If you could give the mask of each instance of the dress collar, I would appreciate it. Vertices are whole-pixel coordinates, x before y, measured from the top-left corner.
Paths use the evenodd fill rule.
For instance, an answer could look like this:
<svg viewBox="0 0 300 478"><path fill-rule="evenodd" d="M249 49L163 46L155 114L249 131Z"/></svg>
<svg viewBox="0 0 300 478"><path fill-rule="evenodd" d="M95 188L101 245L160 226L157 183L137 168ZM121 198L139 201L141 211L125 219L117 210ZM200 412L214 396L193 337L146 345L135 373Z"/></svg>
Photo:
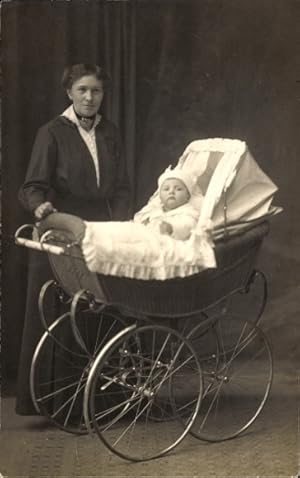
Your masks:
<svg viewBox="0 0 300 478"><path fill-rule="evenodd" d="M82 127L79 120L76 115L74 111L73 105L70 105L66 110L65 109L61 115L61 116L65 117L71 121L71 122L75 123L78 127ZM98 114L97 113L93 124L93 125L91 129L95 128L98 125L102 118L102 116Z"/></svg>

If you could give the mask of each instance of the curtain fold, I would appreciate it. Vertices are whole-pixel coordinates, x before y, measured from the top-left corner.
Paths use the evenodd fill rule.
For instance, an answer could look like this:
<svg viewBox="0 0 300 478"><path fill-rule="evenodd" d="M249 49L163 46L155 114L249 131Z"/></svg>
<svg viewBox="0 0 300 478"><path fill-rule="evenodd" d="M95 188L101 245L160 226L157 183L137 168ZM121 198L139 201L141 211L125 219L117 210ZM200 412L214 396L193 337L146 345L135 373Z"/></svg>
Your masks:
<svg viewBox="0 0 300 478"><path fill-rule="evenodd" d="M23 325L27 267L27 251L14 245L13 236L18 226L31 220L18 203L17 195L24 178L34 139L38 128L64 110L69 102L60 84L63 70L66 64L85 62L101 64L108 71L112 79L112 84L103 105L105 115L117 124L120 130L124 152L127 160L130 182L133 189L135 182L135 103L136 99L135 82L136 56L135 47L136 37L135 2L80 1L72 2L59 2L32 0L23 1L16 0L4 4L2 11L3 39L5 46L3 68L4 82L6 93L3 108L4 167L3 172L5 179L3 187L3 260L3 308L5 336L3 347L5 356L4 373L14 376L17 366L17 356L12 356L8 350L19 350Z"/></svg>
<svg viewBox="0 0 300 478"><path fill-rule="evenodd" d="M135 171L135 163L136 147L135 143L136 131L136 54L136 7L135 2L121 2L115 5L107 1L104 5L105 57L106 68L111 77L112 81L111 89L108 92L106 106L107 116L111 118L119 127L122 134L124 152L127 162L129 176L133 193L131 208L133 209L134 197Z"/></svg>

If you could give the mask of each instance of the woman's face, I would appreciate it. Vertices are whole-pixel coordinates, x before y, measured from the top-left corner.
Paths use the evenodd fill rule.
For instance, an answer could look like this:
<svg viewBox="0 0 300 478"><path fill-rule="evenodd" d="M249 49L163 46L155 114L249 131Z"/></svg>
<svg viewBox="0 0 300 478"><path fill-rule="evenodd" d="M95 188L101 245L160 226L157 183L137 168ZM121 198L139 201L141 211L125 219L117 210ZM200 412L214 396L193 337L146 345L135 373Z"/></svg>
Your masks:
<svg viewBox="0 0 300 478"><path fill-rule="evenodd" d="M87 75L80 78L73 83L71 89L67 90L68 95L70 99L73 103L76 113L81 116L90 117L95 115L98 111L102 102L104 95L104 90L102 81L97 79L94 75Z"/></svg>

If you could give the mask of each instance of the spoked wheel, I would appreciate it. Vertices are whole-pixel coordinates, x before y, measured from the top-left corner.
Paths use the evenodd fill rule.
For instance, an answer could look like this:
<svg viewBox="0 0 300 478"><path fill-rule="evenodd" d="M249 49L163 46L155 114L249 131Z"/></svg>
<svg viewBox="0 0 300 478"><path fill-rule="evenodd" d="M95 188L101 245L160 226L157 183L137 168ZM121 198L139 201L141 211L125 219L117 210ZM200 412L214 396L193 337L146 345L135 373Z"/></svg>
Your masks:
<svg viewBox="0 0 300 478"><path fill-rule="evenodd" d="M219 351L218 362L214 378L206 392L203 398L200 410L192 428L191 433L197 438L213 442L229 439L238 435L247 429L255 420L263 409L269 394L272 380L273 370L271 349L263 332L256 326L250 323L232 320L228 324L224 318L218 321L216 330L218 335Z"/></svg>
<svg viewBox="0 0 300 478"><path fill-rule="evenodd" d="M144 461L162 456L177 446L189 431L198 412L202 396L202 373L197 355L188 341L171 328L157 325L147 325L122 333L109 343L98 356L91 370L85 392L85 411L91 419L94 429L107 447L120 457L134 461ZM104 391L111 394L110 406L105 407L100 398ZM169 419L159 424L152 417L161 414L162 403L164 416L168 415Z"/></svg>
<svg viewBox="0 0 300 478"><path fill-rule="evenodd" d="M85 349L78 343L74 336L69 313L64 314L54 322L42 336L35 351L31 366L30 381L32 399L37 410L40 414L47 417L58 427L72 433L82 434L87 432L83 415L83 400L84 390L89 372L94 359L105 344L119 331L125 327L119 315L107 310L97 313L93 313L89 310L81 310L76 319L77 331L80 335L85 345ZM105 393L102 399L105 400Z"/></svg>
<svg viewBox="0 0 300 478"><path fill-rule="evenodd" d="M216 329L216 323L213 323L208 326L203 325L201 322L193 328L188 334L187 337L197 354L201 366L203 378L203 399L213 386L218 367L220 356L220 351L219 336Z"/></svg>

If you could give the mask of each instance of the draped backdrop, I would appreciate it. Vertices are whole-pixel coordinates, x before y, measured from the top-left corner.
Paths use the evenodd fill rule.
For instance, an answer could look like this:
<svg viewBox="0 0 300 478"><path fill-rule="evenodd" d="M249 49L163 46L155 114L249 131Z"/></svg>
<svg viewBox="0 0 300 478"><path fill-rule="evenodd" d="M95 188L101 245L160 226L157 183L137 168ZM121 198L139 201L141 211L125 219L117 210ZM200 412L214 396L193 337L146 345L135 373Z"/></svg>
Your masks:
<svg viewBox="0 0 300 478"><path fill-rule="evenodd" d="M60 85L63 68L68 63L93 62L103 65L111 75L112 83L103 105L104 113L118 124L121 131L132 188L132 212L141 207L155 188L157 175L168 165L174 163L191 140L216 136L238 138L246 141L255 159L280 188L275 203L284 207L286 212L275 220L262 257L272 285L271 297L298 286L300 277L299 240L299 221L300 203L298 199L299 157L300 144L299 127L300 68L299 41L300 2L296 0L253 0L249 1L225 0L69 0L14 0L2 4L3 79L4 83L3 108L3 279L3 314L2 325L4 374L15 377L23 323L27 267L27 251L13 245L13 234L18 226L29 220L18 203L17 192L24 178L34 138L38 128L67 107L67 99Z"/></svg>

